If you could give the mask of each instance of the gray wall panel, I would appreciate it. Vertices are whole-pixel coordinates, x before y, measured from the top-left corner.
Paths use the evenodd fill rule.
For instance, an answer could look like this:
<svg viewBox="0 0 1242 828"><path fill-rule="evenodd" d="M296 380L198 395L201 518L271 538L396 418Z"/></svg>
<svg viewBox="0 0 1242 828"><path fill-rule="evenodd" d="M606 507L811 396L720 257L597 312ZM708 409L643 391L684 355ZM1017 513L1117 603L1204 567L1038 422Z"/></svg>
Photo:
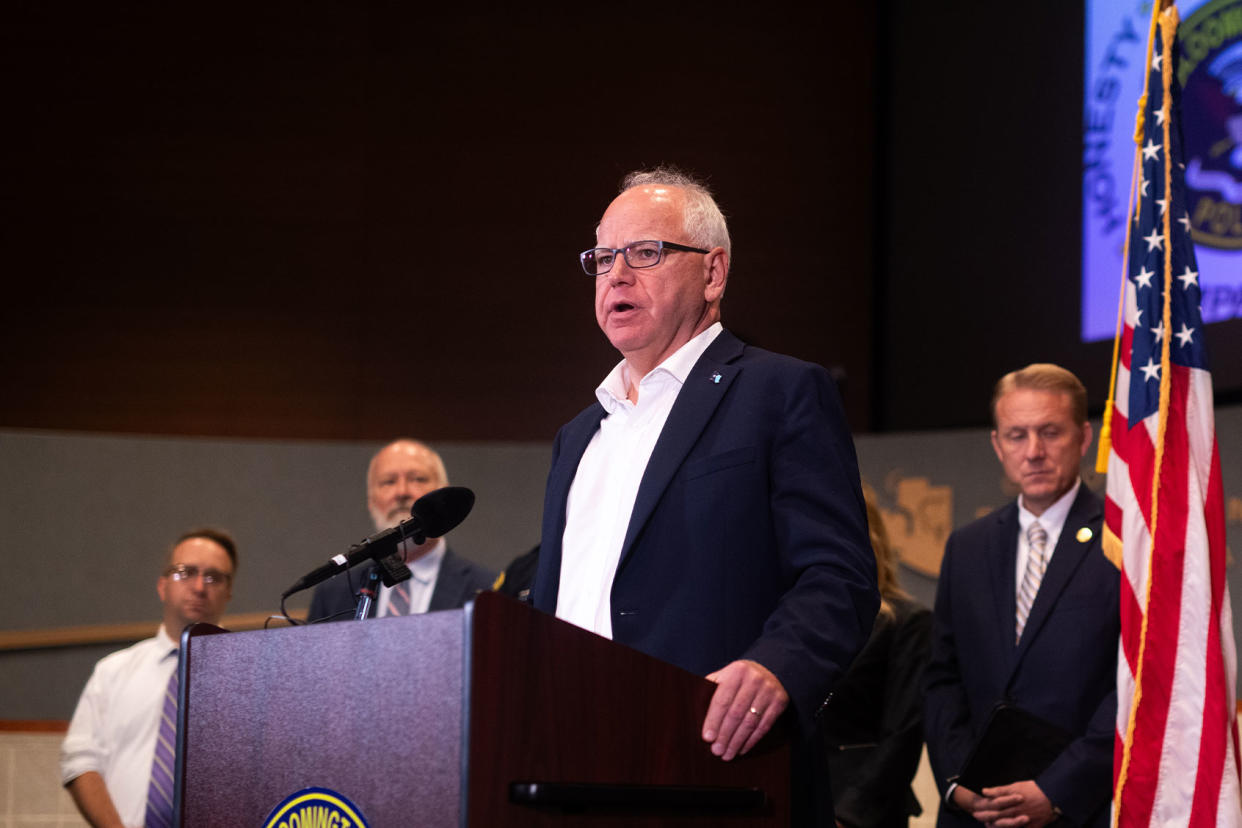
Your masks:
<svg viewBox="0 0 1242 828"><path fill-rule="evenodd" d="M236 533L242 564L229 612L277 611L279 593L297 577L371 532L365 508L365 467L377 443L148 438L0 431L0 629L13 630L136 621L158 622L160 608L153 587L165 545L191 524L218 523ZM949 531L1011 498L983 428L957 431L862 436L857 440L862 478L875 489L897 547L937 549ZM538 541L540 513L550 445L532 443L447 443L439 445L454 484L470 486L479 497L473 514L450 537L455 549L497 570ZM0 719L67 718L93 662L113 646L0 653ZM1232 536L1237 537L1242 517L1242 407L1219 409L1216 416ZM911 556L901 575L907 588L926 604L933 602L935 582ZM1242 594L1240 567L1233 561L1229 566L1231 593ZM1085 467L1088 484L1099 490L1104 482ZM307 594L291 600L290 607L306 606Z"/></svg>

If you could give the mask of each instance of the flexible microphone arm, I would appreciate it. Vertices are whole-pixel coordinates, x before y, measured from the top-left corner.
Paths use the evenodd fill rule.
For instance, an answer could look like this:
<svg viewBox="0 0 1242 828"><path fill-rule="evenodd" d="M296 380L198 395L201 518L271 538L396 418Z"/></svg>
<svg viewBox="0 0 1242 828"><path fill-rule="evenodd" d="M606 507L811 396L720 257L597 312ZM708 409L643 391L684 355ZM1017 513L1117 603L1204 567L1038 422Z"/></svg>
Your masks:
<svg viewBox="0 0 1242 828"><path fill-rule="evenodd" d="M428 537L440 537L461 523L471 510L475 499L474 493L466 487L445 487L428 493L415 502L411 510L411 517L394 527L382 531L354 545L345 553L334 556L326 563L301 578L282 594L282 600L297 592L318 584L339 573L367 560L379 560L397 553L402 543L409 539L416 544L424 543Z"/></svg>

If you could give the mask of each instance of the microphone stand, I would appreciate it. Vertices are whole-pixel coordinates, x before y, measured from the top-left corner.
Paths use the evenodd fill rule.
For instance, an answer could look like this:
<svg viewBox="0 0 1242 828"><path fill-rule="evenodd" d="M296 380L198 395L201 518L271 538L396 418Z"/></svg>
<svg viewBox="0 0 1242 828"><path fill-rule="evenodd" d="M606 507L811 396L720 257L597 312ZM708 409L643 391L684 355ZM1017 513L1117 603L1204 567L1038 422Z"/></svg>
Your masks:
<svg viewBox="0 0 1242 828"><path fill-rule="evenodd" d="M412 573L402 560L402 547L407 540L417 544L426 543L426 537L423 532L417 531L407 536L402 528L402 536L398 544L399 551L383 558L376 559L358 593L354 620L361 621L368 620L372 605L378 601L379 591L378 583L382 580L385 586L392 587L412 577Z"/></svg>
<svg viewBox="0 0 1242 828"><path fill-rule="evenodd" d="M354 620L361 621L367 620L372 604L378 597L378 584L380 577L377 565L369 570L365 583L361 587L357 596L357 602Z"/></svg>

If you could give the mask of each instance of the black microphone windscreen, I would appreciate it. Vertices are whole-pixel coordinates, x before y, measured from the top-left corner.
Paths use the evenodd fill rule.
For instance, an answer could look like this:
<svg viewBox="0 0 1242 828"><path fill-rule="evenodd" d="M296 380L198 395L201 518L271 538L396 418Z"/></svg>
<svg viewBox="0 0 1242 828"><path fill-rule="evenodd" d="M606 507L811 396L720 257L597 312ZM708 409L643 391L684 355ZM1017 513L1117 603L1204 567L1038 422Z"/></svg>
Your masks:
<svg viewBox="0 0 1242 828"><path fill-rule="evenodd" d="M472 509L475 499L474 491L465 487L451 486L432 491L417 500L411 508L411 515L419 521L426 536L436 538L443 536L462 522Z"/></svg>

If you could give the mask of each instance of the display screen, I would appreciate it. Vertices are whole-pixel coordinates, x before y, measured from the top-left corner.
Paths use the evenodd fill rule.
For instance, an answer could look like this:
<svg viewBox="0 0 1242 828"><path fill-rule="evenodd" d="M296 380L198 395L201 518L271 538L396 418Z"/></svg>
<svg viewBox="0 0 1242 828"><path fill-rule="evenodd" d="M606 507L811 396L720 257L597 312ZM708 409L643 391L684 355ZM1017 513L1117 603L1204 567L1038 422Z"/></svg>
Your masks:
<svg viewBox="0 0 1242 828"><path fill-rule="evenodd" d="M1184 139L1188 213L1195 241L1204 322L1242 318L1242 0L1183 0L1177 4L1181 19L1178 35L1182 53L1177 78L1182 86L1182 125ZM1133 138L1139 99L1143 92L1152 4L1123 0L1087 0L1084 87L1084 140L1081 338L1086 342L1112 337L1116 328L1135 147Z"/></svg>

